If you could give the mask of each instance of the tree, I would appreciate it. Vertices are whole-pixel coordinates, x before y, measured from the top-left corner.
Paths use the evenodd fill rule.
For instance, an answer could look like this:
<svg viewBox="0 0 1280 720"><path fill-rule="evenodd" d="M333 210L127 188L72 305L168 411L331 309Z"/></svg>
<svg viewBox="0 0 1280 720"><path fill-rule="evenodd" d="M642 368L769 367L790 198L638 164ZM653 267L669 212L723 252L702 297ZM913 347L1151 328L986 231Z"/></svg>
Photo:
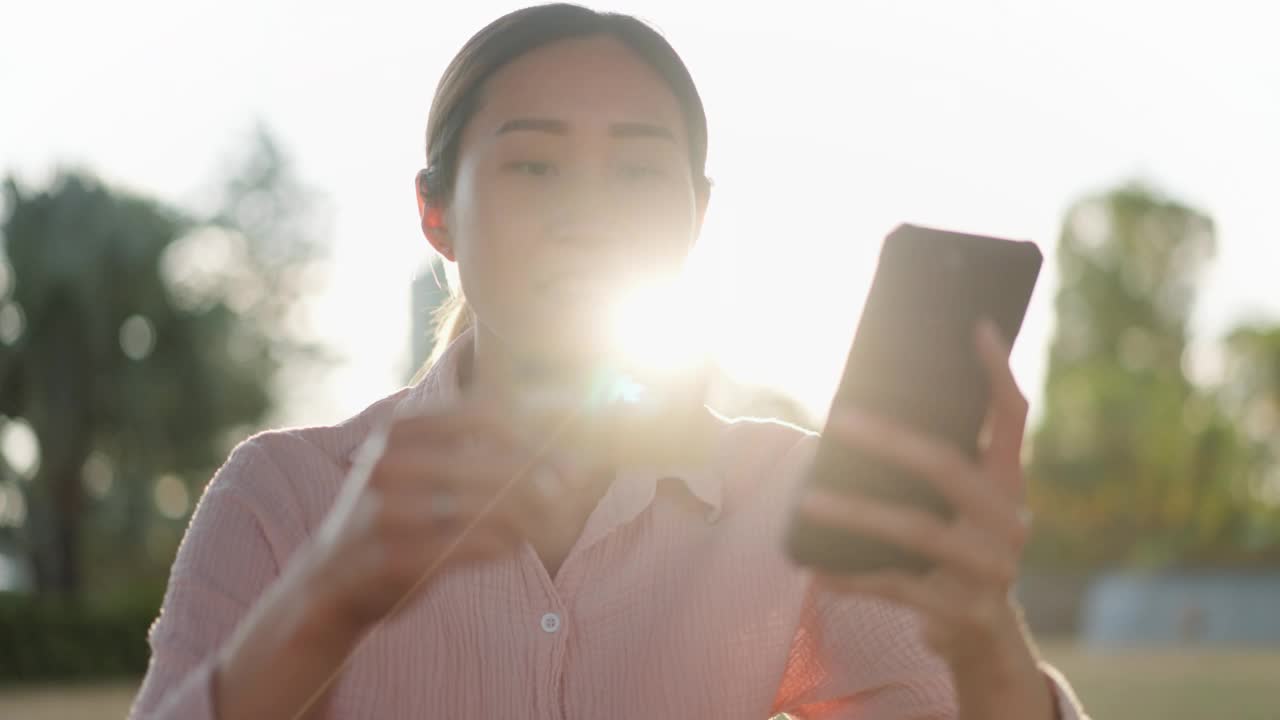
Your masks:
<svg viewBox="0 0 1280 720"><path fill-rule="evenodd" d="M1182 371L1188 336L1187 324L1199 276L1215 249L1213 222L1204 214L1140 186L1128 186L1078 203L1068 213L1057 250L1062 282L1056 300L1057 322L1048 369L1043 420L1033 439L1031 477L1039 528L1029 556L1034 563L1093 567L1111 563L1151 565L1239 560L1231 528L1248 507L1231 488L1245 468L1238 434L1214 391L1197 388Z"/></svg>
<svg viewBox="0 0 1280 720"><path fill-rule="evenodd" d="M1280 548L1280 326L1254 324L1240 326L1229 333L1225 341L1226 369L1222 394L1224 405L1236 420L1248 462L1233 487L1234 494L1249 510L1240 516L1232 530L1238 544L1252 551Z"/></svg>
<svg viewBox="0 0 1280 720"><path fill-rule="evenodd" d="M153 489L183 494L189 478L203 478L224 458L234 435L259 422L272 407L272 378L285 357L311 351L288 330L290 309L301 294L320 245L298 229L305 227L306 198L275 144L260 130L243 167L227 184L219 206L208 219L102 183L85 172L61 171L50 187L32 193L10 177L5 184L4 246L12 272L12 293L1 312L25 318L22 331L0 347L0 414L28 421L39 441L41 462L27 489L28 521L23 535L38 590L76 594L82 586L81 560L88 509L84 481L87 467L108 464L115 479L108 528L137 543L151 519ZM186 510L184 503L168 509L175 517ZM163 489L153 484L164 474Z"/></svg>

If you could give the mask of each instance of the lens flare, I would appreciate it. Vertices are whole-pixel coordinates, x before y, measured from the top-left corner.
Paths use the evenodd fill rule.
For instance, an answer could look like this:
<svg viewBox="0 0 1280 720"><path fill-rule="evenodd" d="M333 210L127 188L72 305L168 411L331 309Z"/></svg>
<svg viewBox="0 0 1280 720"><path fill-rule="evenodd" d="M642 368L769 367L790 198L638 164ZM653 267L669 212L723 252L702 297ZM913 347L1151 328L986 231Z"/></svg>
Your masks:
<svg viewBox="0 0 1280 720"><path fill-rule="evenodd" d="M687 278L683 276L673 281L647 283L620 292L613 303L610 326L613 350L624 365L641 373L676 373L692 369L705 358L707 350L705 308Z"/></svg>

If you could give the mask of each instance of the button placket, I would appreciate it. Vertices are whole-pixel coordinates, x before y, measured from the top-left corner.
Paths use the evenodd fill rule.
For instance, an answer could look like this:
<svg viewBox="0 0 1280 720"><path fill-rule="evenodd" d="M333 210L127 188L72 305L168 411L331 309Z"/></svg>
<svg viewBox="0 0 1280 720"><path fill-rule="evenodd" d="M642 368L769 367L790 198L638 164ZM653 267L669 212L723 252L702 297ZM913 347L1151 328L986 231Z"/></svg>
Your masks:
<svg viewBox="0 0 1280 720"><path fill-rule="evenodd" d="M551 611L543 614L538 621L539 629L545 636L546 680L543 689L547 712L546 717L562 720L566 716L563 697L564 667L568 629L565 624L565 615L563 611Z"/></svg>

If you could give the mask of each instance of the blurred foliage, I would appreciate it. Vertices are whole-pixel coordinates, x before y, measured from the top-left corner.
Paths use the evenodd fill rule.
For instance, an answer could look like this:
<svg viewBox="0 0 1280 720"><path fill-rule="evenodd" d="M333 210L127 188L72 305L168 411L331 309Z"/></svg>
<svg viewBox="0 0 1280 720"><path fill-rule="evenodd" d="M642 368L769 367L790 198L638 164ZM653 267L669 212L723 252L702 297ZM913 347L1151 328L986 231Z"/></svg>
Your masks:
<svg viewBox="0 0 1280 720"><path fill-rule="evenodd" d="M147 634L163 595L163 585L152 581L127 593L89 602L67 597L47 597L16 593L0 593L0 684L114 677L138 677L145 672L150 656Z"/></svg>
<svg viewBox="0 0 1280 720"><path fill-rule="evenodd" d="M1239 327L1229 334L1225 343L1225 379L1222 393L1224 405L1237 421L1238 430L1246 456L1241 492L1261 500L1248 524L1256 530L1249 540L1254 544L1280 542L1273 529L1277 519L1275 509L1280 507L1280 326L1251 325Z"/></svg>
<svg viewBox="0 0 1280 720"><path fill-rule="evenodd" d="M1198 280L1216 248L1213 224L1204 214L1137 185L1078 202L1067 214L1058 248L1061 285L1056 300L1057 326L1051 349L1042 423L1034 435L1031 468L1032 492L1038 528L1027 558L1033 566L1058 568L1215 566L1280 562L1280 514L1258 494L1249 477L1274 471L1276 458L1250 449L1239 408L1227 400L1234 395L1254 397L1265 387L1276 397L1280 343L1260 341L1276 331L1236 334L1231 345L1238 365L1257 369L1254 389L1237 387L1244 374L1232 372L1220 387L1198 387L1187 377L1188 321ZM1272 448L1278 429L1271 423Z"/></svg>
<svg viewBox="0 0 1280 720"><path fill-rule="evenodd" d="M0 346L0 413L29 422L39 441L40 462L32 480L18 483L26 495L27 519L16 540L29 559L37 591L75 595L84 587L83 559L98 576L120 582L165 575L193 497L230 448L273 408L273 376L282 364L317 352L293 330L291 314L322 251L311 222L311 201L272 139L261 129L209 208L198 214L109 186L82 171L61 171L47 189L29 190L10 177L5 183L4 249L12 281L1 311L23 318L21 331ZM169 517L158 514L155 500L166 491Z"/></svg>

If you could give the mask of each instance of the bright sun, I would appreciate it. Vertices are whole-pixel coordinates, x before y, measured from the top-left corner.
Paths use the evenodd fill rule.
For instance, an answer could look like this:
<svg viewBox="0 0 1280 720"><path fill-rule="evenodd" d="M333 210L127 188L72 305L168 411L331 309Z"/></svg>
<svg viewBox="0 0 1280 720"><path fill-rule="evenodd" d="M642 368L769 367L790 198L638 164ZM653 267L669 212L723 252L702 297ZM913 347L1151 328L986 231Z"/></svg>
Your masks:
<svg viewBox="0 0 1280 720"><path fill-rule="evenodd" d="M700 291L687 272L674 281L650 283L623 292L615 299L611 314L612 345L623 361L639 370L665 373L690 368L708 354L705 293Z"/></svg>

